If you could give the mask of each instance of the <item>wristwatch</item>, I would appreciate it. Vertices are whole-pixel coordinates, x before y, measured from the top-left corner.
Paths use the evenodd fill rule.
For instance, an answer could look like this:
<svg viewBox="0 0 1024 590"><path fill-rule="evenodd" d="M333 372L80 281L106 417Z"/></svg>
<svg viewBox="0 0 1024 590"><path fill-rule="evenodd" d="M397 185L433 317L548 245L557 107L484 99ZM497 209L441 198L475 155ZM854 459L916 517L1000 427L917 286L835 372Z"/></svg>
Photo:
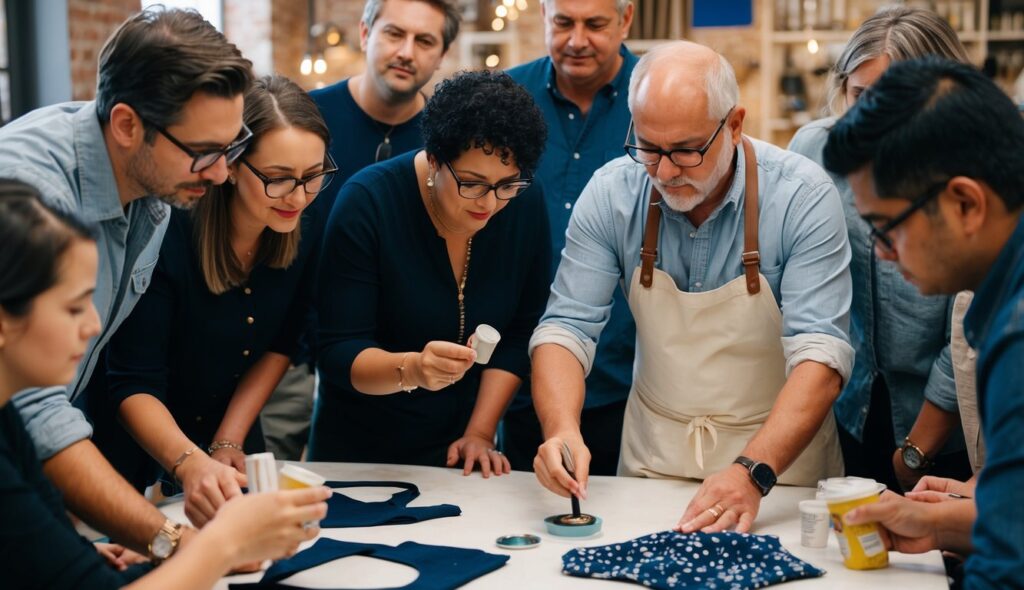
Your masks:
<svg viewBox="0 0 1024 590"><path fill-rule="evenodd" d="M167 519L150 542L148 548L151 559L158 563L167 559L173 555L179 544L183 531L183 524Z"/></svg>
<svg viewBox="0 0 1024 590"><path fill-rule="evenodd" d="M755 461L745 456L738 456L733 463L739 464L747 469L751 479L763 496L767 496L770 491L777 484L777 477L773 469L768 465L764 463Z"/></svg>
<svg viewBox="0 0 1024 590"><path fill-rule="evenodd" d="M926 470L932 465L932 461L928 458L922 449L916 445L907 436L900 450L901 457L904 464L910 469L916 471L922 471Z"/></svg>

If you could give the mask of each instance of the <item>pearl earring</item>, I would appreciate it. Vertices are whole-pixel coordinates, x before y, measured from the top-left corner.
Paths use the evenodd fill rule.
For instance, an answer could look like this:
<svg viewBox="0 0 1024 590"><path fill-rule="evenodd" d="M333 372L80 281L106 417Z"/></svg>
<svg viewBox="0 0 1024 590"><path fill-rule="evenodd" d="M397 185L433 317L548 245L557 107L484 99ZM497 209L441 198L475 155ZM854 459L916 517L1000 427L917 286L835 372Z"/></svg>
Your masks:
<svg viewBox="0 0 1024 590"><path fill-rule="evenodd" d="M426 186L432 188L434 187L434 175L432 171L431 172L431 173L426 180Z"/></svg>

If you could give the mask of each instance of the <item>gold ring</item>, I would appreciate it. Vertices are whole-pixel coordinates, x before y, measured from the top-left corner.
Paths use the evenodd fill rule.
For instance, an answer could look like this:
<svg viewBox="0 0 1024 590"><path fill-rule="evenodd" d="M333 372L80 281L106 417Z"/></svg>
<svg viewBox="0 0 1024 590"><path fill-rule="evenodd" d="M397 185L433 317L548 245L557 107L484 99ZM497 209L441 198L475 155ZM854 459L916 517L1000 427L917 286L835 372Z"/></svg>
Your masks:
<svg viewBox="0 0 1024 590"><path fill-rule="evenodd" d="M716 520L721 516L722 512L721 510L715 510L717 509L713 506L714 507L709 507L706 511L710 513Z"/></svg>

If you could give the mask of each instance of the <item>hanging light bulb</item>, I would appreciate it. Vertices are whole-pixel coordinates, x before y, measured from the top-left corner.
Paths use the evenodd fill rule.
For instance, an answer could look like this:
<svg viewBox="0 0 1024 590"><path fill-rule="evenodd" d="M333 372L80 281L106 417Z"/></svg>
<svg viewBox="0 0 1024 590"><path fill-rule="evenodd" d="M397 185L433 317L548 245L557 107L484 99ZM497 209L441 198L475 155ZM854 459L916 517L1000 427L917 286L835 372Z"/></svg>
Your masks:
<svg viewBox="0 0 1024 590"><path fill-rule="evenodd" d="M519 12L517 8L512 7L508 9L508 13L507 17L509 21L513 21L517 20L519 16Z"/></svg>
<svg viewBox="0 0 1024 590"><path fill-rule="evenodd" d="M496 18L492 21L491 26L493 31L500 31L504 29L505 23L503 19L499 18Z"/></svg>
<svg viewBox="0 0 1024 590"><path fill-rule="evenodd" d="M819 50L819 43L813 38L808 41L807 46L808 51L812 54L816 54Z"/></svg>
<svg viewBox="0 0 1024 590"><path fill-rule="evenodd" d="M324 74L327 69L327 65L326 61L322 55L318 55L315 60L313 64L313 69L315 73L320 74Z"/></svg>
<svg viewBox="0 0 1024 590"><path fill-rule="evenodd" d="M503 18L507 16L509 12L508 8L502 4L495 7L495 15L499 18Z"/></svg>
<svg viewBox="0 0 1024 590"><path fill-rule="evenodd" d="M502 3L507 7L511 7L515 5L516 0L502 0Z"/></svg>
<svg viewBox="0 0 1024 590"><path fill-rule="evenodd" d="M300 65L300 70L301 74L308 76L312 72L313 68L313 61L311 55L308 53L306 53L303 58Z"/></svg>
<svg viewBox="0 0 1024 590"><path fill-rule="evenodd" d="M485 60L485 65L489 68L494 68L498 66L500 62L500 57L496 54L492 54L487 56Z"/></svg>
<svg viewBox="0 0 1024 590"><path fill-rule="evenodd" d="M520 11L525 11L528 7L528 5L527 0L516 0L515 4L517 9Z"/></svg>

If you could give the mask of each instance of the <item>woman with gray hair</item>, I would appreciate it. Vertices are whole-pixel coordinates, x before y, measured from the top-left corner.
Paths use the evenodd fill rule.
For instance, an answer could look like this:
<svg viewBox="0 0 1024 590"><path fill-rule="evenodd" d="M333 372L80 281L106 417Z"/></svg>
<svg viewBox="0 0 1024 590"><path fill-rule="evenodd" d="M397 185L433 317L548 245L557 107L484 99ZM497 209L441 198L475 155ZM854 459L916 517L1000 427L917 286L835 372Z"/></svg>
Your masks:
<svg viewBox="0 0 1024 590"><path fill-rule="evenodd" d="M857 354L852 376L834 406L847 474L874 478L894 489L910 489L926 474L965 479L971 475L962 437L949 437L958 425L957 393L949 348L951 297L922 297L912 283L914 277L904 277L896 264L878 264L878 255L889 254L887 241L873 238L872 226L859 217L854 206L852 192L844 177L832 177L842 197L852 251L851 270L854 287L850 335ZM788 148L821 164L823 147L836 120L893 62L934 55L966 63L969 57L952 28L932 11L895 5L881 10L857 28L832 70L828 81L830 117L810 123L799 130Z"/></svg>

